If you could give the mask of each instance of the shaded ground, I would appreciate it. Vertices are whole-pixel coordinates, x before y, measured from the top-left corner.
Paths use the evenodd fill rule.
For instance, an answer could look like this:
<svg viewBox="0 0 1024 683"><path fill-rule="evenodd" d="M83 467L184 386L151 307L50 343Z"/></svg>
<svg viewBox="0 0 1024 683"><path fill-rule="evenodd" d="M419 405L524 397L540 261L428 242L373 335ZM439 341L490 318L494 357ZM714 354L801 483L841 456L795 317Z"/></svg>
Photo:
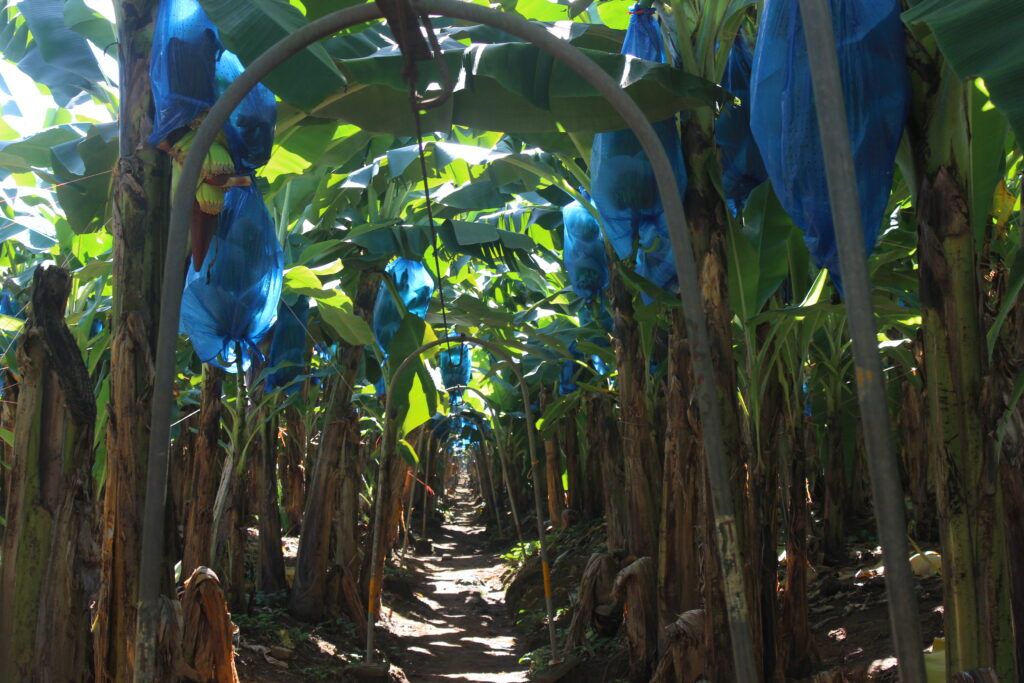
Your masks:
<svg viewBox="0 0 1024 683"><path fill-rule="evenodd" d="M526 561L506 594L501 581L507 566L498 554L505 549L492 541L475 519L477 509L468 490L459 490L448 523L432 531L433 552L397 558L388 568L378 642L396 668L400 667L409 681L473 681L495 683L527 681L530 658L546 662L541 582L535 559ZM814 566L809 579L810 621L820 661L816 683L896 680L882 576L868 571L881 560L877 550L861 548L839 567ZM363 642L344 619L311 626L291 619L284 610L285 595L259 596L246 613L234 617L242 630L237 659L242 681L346 681L345 667L362 660ZM551 536L556 605L562 609L572 603L587 556L603 547L604 526L599 522L579 524ZM575 653L580 663L563 677L564 683L592 683L625 680L627 662L621 630L614 637L596 637L592 632L585 646ZM924 646L942 633L941 578L933 576L917 580ZM285 541L287 562L294 562L295 539ZM287 652L286 660L273 661L282 646ZM513 627L511 614L519 614L519 626ZM565 629L567 616L558 622Z"/></svg>
<svg viewBox="0 0 1024 683"><path fill-rule="evenodd" d="M395 599L383 611L383 624L397 640L389 649L412 683L423 681L473 681L499 683L526 681L526 666L519 663L520 652L503 605L504 595L500 577L504 567L498 554L484 536L484 528L473 521L474 507L468 502L469 492L460 489L451 520L433 535L433 555L420 557L408 556L406 565L413 575L413 594L410 599Z"/></svg>
<svg viewBox="0 0 1024 683"><path fill-rule="evenodd" d="M416 556L411 549L404 559L397 558L398 567L389 566L385 582L384 603L378 629L378 642L393 664L402 669L410 683L425 681L473 681L483 683L512 683L526 681L527 665L518 663L522 653L515 640L511 621L506 612L501 577L506 568L499 556L500 549L487 538L484 527L474 521L476 510L468 490L459 489L449 522L432 532L433 554ZM245 682L349 681L345 668L362 660L363 642L344 619L311 626L293 619L286 612L286 595L260 596L246 613L233 616L240 627L240 641L235 653L240 677ZM285 538L286 564L293 566L297 539ZM277 659L278 654L287 654L287 659Z"/></svg>

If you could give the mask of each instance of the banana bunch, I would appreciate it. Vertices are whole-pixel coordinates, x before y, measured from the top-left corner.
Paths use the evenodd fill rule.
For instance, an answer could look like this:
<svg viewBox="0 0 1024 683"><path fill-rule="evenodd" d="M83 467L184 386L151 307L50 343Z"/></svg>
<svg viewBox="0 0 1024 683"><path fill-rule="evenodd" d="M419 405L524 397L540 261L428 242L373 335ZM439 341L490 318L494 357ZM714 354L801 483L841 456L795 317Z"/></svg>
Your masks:
<svg viewBox="0 0 1024 683"><path fill-rule="evenodd" d="M201 172L201 179L196 191L196 200L201 211L208 215L218 215L223 208L225 185L235 171L234 163L225 145L219 140L215 140L204 159ZM191 129L169 147L168 152L174 160L174 179L172 189L176 187L177 179L186 156L194 141L195 131Z"/></svg>

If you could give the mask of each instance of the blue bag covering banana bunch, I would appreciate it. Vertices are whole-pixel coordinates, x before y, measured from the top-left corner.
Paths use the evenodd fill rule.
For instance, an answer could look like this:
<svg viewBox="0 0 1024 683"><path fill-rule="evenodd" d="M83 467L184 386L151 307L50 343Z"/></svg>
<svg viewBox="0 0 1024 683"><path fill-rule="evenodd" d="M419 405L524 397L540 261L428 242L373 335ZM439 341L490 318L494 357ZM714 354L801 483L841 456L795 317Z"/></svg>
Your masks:
<svg viewBox="0 0 1024 683"><path fill-rule="evenodd" d="M291 394L298 390L301 384L295 381L300 377L305 369L310 346L307 340L307 326L310 308L308 296L299 296L295 305L290 306L282 300L278 308L277 319L273 328L268 361L268 365L271 371L266 380L266 390L271 391L283 387L286 393Z"/></svg>
<svg viewBox="0 0 1024 683"><path fill-rule="evenodd" d="M274 223L257 189L252 186L232 187L226 192L224 208L219 217L217 230L212 239L207 257L199 268L190 262L182 301L180 330L189 336L200 360L234 371L240 356L244 369L249 366L252 356L263 357L257 347L274 323L283 285L283 252L276 236Z"/></svg>
<svg viewBox="0 0 1024 683"><path fill-rule="evenodd" d="M760 23L751 76L751 127L777 198L801 230L815 264L828 269L838 292L842 295L842 283L804 34L796 0L766 0ZM897 0L829 0L861 208L865 246L868 254L873 250L891 191L895 158L908 111L909 91L905 60L905 35Z"/></svg>
<svg viewBox="0 0 1024 683"><path fill-rule="evenodd" d="M590 169L594 202L603 221L607 236L618 258L625 259L635 256L637 273L662 289L674 287L677 278L667 226L652 168L635 135L629 129L596 134L592 148ZM622 54L651 61L665 62L660 33L653 10L634 6L622 50ZM652 124L670 160L681 196L685 194L687 178L677 124L674 117Z"/></svg>
<svg viewBox="0 0 1024 683"><path fill-rule="evenodd" d="M194 132L216 100L244 70L237 56L225 49L215 27L197 0L162 0L159 4L150 63L150 78L155 110L154 127L149 142L167 151L175 161L175 172L179 169L194 139ZM193 261L201 268L224 201L225 190L230 186L250 183L249 176L269 160L273 142L276 119L275 95L259 83L235 109L205 158L193 212L192 231Z"/></svg>

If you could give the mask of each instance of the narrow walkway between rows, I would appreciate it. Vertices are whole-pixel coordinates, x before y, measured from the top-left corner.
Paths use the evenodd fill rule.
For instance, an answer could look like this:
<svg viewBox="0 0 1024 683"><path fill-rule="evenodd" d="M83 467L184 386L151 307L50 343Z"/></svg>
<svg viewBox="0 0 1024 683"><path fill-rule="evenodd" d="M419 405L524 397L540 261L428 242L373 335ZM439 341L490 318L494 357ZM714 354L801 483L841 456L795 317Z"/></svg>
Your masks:
<svg viewBox="0 0 1024 683"><path fill-rule="evenodd" d="M500 579L503 566L501 559L488 543L483 526L472 521L476 511L470 500L471 492L460 487L451 520L432 536L434 548L432 556L409 556L407 566L416 575L413 601L403 600L383 612L389 630L401 640L400 663L411 683L430 681L469 681L503 683L526 681L526 666L518 663L520 655L504 605L504 593Z"/></svg>

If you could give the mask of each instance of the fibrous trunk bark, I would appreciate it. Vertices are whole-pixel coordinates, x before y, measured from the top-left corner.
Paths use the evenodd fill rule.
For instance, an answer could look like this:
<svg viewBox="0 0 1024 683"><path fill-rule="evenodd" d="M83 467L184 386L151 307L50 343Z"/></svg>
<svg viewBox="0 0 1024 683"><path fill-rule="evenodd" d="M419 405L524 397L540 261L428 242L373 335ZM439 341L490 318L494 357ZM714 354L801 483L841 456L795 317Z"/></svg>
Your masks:
<svg viewBox="0 0 1024 683"><path fill-rule="evenodd" d="M582 475L580 457L578 426L575 413L573 412L563 418L563 431L562 440L565 456L568 488L567 495L567 506L578 519L582 512L584 497L581 490Z"/></svg>
<svg viewBox="0 0 1024 683"><path fill-rule="evenodd" d="M653 424L650 418L644 388L647 370L641 350L640 329L634 317L633 301L623 282L618 269L626 266L618 262L612 270L611 287L619 395L619 419L624 477L628 534L626 544L630 554L655 558L658 550L658 524L660 504L661 458L654 440Z"/></svg>
<svg viewBox="0 0 1024 683"><path fill-rule="evenodd" d="M817 651L809 622L808 571L811 566L808 543L810 524L810 507L806 481L808 460L815 447L812 423L809 417L799 417L793 436L793 447L790 451L789 466L783 490L789 492L785 500L787 521L785 588L780 605L779 670L789 678L800 679L813 674L818 663Z"/></svg>
<svg viewBox="0 0 1024 683"><path fill-rule="evenodd" d="M708 333L715 373L714 380L721 409L722 450L732 474L732 500L736 515L736 550L740 560L738 566L726 567L730 571L743 571L746 603L758 664L762 653L759 646L761 631L756 598L751 591L755 585L752 544L749 488L750 444L745 438L736 397L736 373L732 350L732 308L729 303L726 253L727 223L725 204L712 179L712 160L717 153L713 132L707 119L694 118L685 122L682 128L683 145L689 177L684 201L700 286L700 294L708 321ZM731 642L724 600L722 566L718 558L718 543L706 457L700 448L697 453L709 484L705 488L708 497L704 506L707 519L705 526L708 554L706 559L705 602L709 643L708 679L725 681L734 679ZM694 395L690 403L697 404Z"/></svg>
<svg viewBox="0 0 1024 683"><path fill-rule="evenodd" d="M359 448L358 418L351 406L352 391L363 353L363 346L345 346L337 356L338 372L332 383L319 450L308 485L295 573L289 605L292 615L308 621L319 621L325 613L328 584L328 569L331 562L331 536L339 486L356 485L349 481L353 469L350 465ZM372 317L372 309L379 277L364 271L354 303L355 312L369 322ZM346 520L343 515L342 522L352 525L353 535L357 517ZM350 510L343 510L342 515L352 514ZM343 536L339 544L348 543Z"/></svg>
<svg viewBox="0 0 1024 683"><path fill-rule="evenodd" d="M925 377L930 425L933 435L937 509L943 552L943 577L946 595L944 613L948 671L966 671L986 666L995 668L1001 679L1015 680L1016 672L1003 509L995 454L985 446L986 434L980 410L985 342L981 332L975 252L966 191L955 167L945 165L919 183L917 199L920 290L925 356Z"/></svg>
<svg viewBox="0 0 1024 683"><path fill-rule="evenodd" d="M620 572L616 578L613 589L613 596L619 604L623 605L625 631L629 654L631 680L640 683L649 681L657 650L657 636L658 632L656 600L656 571L653 560L647 556L636 560Z"/></svg>
<svg viewBox="0 0 1024 683"><path fill-rule="evenodd" d="M749 445L745 442L735 388L737 384L732 347L732 312L728 295L726 248L727 222L725 205L710 176L711 159L716 153L712 132L704 120L694 117L683 124L682 135L689 176L684 204L692 241L704 306L715 374L714 381L721 409L721 425L722 451L733 474L732 495L737 518L735 528L740 567L731 569L749 574L752 530L748 529L747 467L749 463ZM706 485L705 522L706 548L705 610L709 635L708 679L722 681L734 679L731 641L724 599L723 585L709 488ZM747 581L747 607L752 634L760 634L755 601ZM698 450L707 482L707 465L702 447ZM761 653L755 653L758 662ZM696 404L695 395L690 402Z"/></svg>
<svg viewBox="0 0 1024 683"><path fill-rule="evenodd" d="M0 427L13 434L16 414L18 395L18 384L14 374L10 368L4 368L0 374L0 380L3 384L2 402L0 402ZM10 468L13 461L13 446L2 440L0 444L0 510L5 509L7 497L10 487Z"/></svg>
<svg viewBox="0 0 1024 683"><path fill-rule="evenodd" d="M378 467L377 482L375 496L383 496L381 523L383 528L377 529L371 528L368 538L376 540L376 544L368 550L364 559L360 580L361 595L369 595L374 602L371 606L374 614L379 614L383 584L385 562L398 537L401 522L403 485L410 468L403 458L394 453L389 457L384 457Z"/></svg>
<svg viewBox="0 0 1024 683"><path fill-rule="evenodd" d="M658 571L658 610L660 634L683 613L700 607L701 596L700 592L701 580L699 547L700 529L704 522L700 491L704 484L704 474L698 454L698 436L690 421L691 372L688 343L681 312L675 310L672 314L665 399L666 412L664 485L662 506Z"/></svg>
<svg viewBox="0 0 1024 683"><path fill-rule="evenodd" d="M247 536L248 494L251 460L239 465L240 454L234 454L225 460L218 489L212 526L211 561L222 583L227 601L232 611L245 607L247 592L245 565L245 553Z"/></svg>
<svg viewBox="0 0 1024 683"><path fill-rule="evenodd" d="M545 485L547 496L548 513L553 527L560 528L563 524L562 514L565 507L565 496L562 483L561 470L561 456L556 432L552 431L544 441L545 463ZM551 399L550 393L545 393L542 403L542 410Z"/></svg>
<svg viewBox="0 0 1024 683"><path fill-rule="evenodd" d="M1015 640L1015 654L1018 670L1024 667L1024 555L1018 550L1024 547L1024 410L1019 403L1010 406L1015 379L1024 371L1024 304L1018 300L1005 321L993 350L992 367L983 389L982 396L988 433L997 435L994 443L990 442L993 456L999 463L1006 547L1012 551L1008 553L1012 615ZM1000 286L1009 278L1009 269L1004 266L992 285L1006 297L1006 289ZM989 311L999 310L999 307L990 307Z"/></svg>
<svg viewBox="0 0 1024 683"><path fill-rule="evenodd" d="M93 535L94 523L92 466L96 407L88 372L74 339L63 318L72 280L65 269L39 266L34 275L31 314L18 344L17 357L22 376L15 428L9 492L5 511L6 527L0 552L0 681L90 681L90 604L98 587L98 549Z"/></svg>
<svg viewBox="0 0 1024 683"><path fill-rule="evenodd" d="M141 520L146 471L153 371L160 290L166 244L170 175L168 159L145 141L152 128L149 59L157 3L152 0L118 0L113 4L116 18L119 71L119 158L114 172L111 227L114 238L110 398L102 527L101 588L96 607L94 662L97 681L131 681L133 670L141 541ZM174 596L169 562L163 581L165 595Z"/></svg>
<svg viewBox="0 0 1024 683"><path fill-rule="evenodd" d="M189 577L197 567L211 565L210 555L213 509L222 467L223 455L220 446L223 379L224 373L221 369L206 364L203 369L203 383L201 391L198 432L195 439L195 451L188 492L181 576Z"/></svg>
<svg viewBox="0 0 1024 683"><path fill-rule="evenodd" d="M604 514L604 483L602 469L602 459L606 457L608 449L617 448L618 440L599 443L594 440L602 437L592 431L594 427L590 417L593 394L586 392L582 398L581 404L584 413L583 422L586 438L578 441L578 449L583 462L579 501L581 514L584 520L596 520Z"/></svg>
<svg viewBox="0 0 1024 683"><path fill-rule="evenodd" d="M912 537L925 540L933 540L936 534L935 521L934 490L932 483L929 462L931 457L930 430L926 414L924 388L919 378L906 378L902 388L902 403L900 409L898 423L900 428L902 461L906 472L912 508L910 517L912 522Z"/></svg>
<svg viewBox="0 0 1024 683"><path fill-rule="evenodd" d="M282 444L279 449L279 476L282 483L282 495L284 507L289 526L288 533L294 533L300 528L305 500L305 458L307 442L305 424L298 407L290 406L285 409L283 417L284 429L280 431Z"/></svg>
<svg viewBox="0 0 1024 683"><path fill-rule="evenodd" d="M261 432L253 469L255 473L260 547L260 569L258 587L264 593L276 592L286 588L284 560L282 547L281 518L278 502L278 489L276 473L276 456L275 449L276 441L272 434L277 420L264 418L258 428Z"/></svg>
<svg viewBox="0 0 1024 683"><path fill-rule="evenodd" d="M627 550L627 526L625 493L623 487L614 483L623 481L622 444L618 428L619 424L614 417L613 402L610 397L598 394L589 394L584 399L587 413L588 459L593 459L597 462L603 483L601 504L603 508L606 526L607 548L611 554Z"/></svg>

